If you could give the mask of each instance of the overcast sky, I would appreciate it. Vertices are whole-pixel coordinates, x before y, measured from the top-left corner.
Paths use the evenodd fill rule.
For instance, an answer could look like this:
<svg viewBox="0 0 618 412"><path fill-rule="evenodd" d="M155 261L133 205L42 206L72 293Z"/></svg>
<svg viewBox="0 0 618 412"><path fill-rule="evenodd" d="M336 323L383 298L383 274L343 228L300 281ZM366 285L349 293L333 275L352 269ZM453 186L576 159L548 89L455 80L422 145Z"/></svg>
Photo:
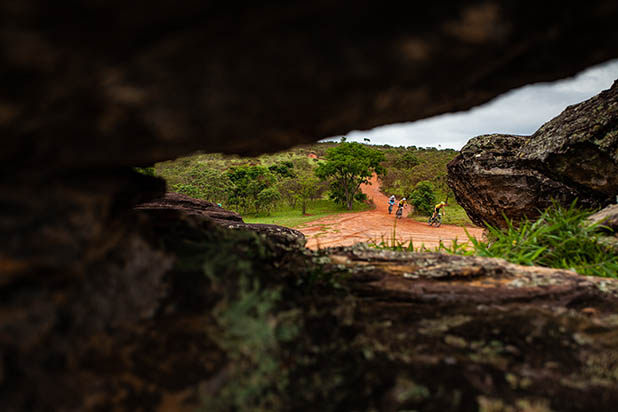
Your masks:
<svg viewBox="0 0 618 412"><path fill-rule="evenodd" d="M442 115L414 122L402 123L379 127L368 131L352 131L347 136L348 140L362 142L364 138L369 138L372 144L386 144L397 146L437 147L459 149L471 138L482 134L497 133L527 135L534 133L540 126L559 114L569 105L581 102L610 87L615 79L618 79L618 59L587 69L574 77L550 83L539 83L522 87L503 94L486 104L467 111Z"/></svg>

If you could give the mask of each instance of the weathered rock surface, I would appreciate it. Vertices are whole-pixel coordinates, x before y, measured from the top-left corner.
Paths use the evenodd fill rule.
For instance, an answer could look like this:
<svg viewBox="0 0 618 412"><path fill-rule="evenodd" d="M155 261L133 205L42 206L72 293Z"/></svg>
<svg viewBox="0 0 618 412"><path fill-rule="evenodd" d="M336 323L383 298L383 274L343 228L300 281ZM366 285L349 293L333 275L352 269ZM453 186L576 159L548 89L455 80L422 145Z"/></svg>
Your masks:
<svg viewBox="0 0 618 412"><path fill-rule="evenodd" d="M486 135L473 138L461 149L461 154L448 165L448 184L452 188L459 203L463 206L471 220L479 225L505 226L503 214L516 222L525 217L535 218L555 200L564 205L568 205L576 199L581 207L599 208L613 202L618 192L618 80L610 89L582 103L568 107L563 113L544 125L533 136Z"/></svg>
<svg viewBox="0 0 618 412"><path fill-rule="evenodd" d="M606 235L601 238L601 241L614 246L618 248L618 205L611 205L596 213L590 216L587 220L592 223L601 225L601 231Z"/></svg>
<svg viewBox="0 0 618 412"><path fill-rule="evenodd" d="M75 272L81 276L85 267L118 246L120 241L138 225L129 215L131 208L137 204L164 195L166 183L161 179L145 176L126 168L118 170L92 170L78 173L55 171L41 181L41 170L25 171L21 175L13 176L7 172L0 180L0 191L2 199L2 213L0 217L0 232L6 235L0 237L0 283L12 276L22 273L41 271Z"/></svg>
<svg viewBox="0 0 618 412"><path fill-rule="evenodd" d="M100 263L118 267L92 266L88 275L70 281L57 275L43 283L34 278L11 285L9 298L1 300L0 349L3 354L0 402L3 411L40 410L195 410L198 406L213 411L266 409L280 411L402 410L467 411L498 403L525 411L527 406L561 411L610 410L618 401L618 281L581 277L571 272L516 266L497 259L451 256L432 253L410 254L355 248L337 248L315 253L242 230L225 230L204 215L156 207L135 210L144 230L141 238L151 236L153 244L134 237Z"/></svg>
<svg viewBox="0 0 618 412"><path fill-rule="evenodd" d="M612 230L618 237L618 204L609 206L598 212L590 216L589 220L594 223L600 224Z"/></svg>
<svg viewBox="0 0 618 412"><path fill-rule="evenodd" d="M582 192L582 197L588 193L602 201L613 202L618 194L618 79L611 88L584 102L570 106L558 116L545 124L527 140L520 150L520 156L532 165L536 169L558 181L564 182Z"/></svg>
<svg viewBox="0 0 618 412"><path fill-rule="evenodd" d="M136 210L154 209L167 210L175 210L187 215L194 215L207 217L217 224L224 226L236 223L244 223L241 216L237 213L225 209L212 202L193 198L179 193L171 192L167 192L163 197L154 199L136 206Z"/></svg>
<svg viewBox="0 0 618 412"><path fill-rule="evenodd" d="M530 83L567 77L590 66L618 56L618 33L613 29L618 13L618 5L610 0L591 3L562 2L558 14L554 5L529 0L507 3L494 0L436 4L413 4L391 7L376 3L361 6L350 0L335 3L269 2L241 7L226 3L161 1L155 6L117 0L95 2L82 0L54 6L39 0L4 1L0 4L3 86L0 90L0 131L5 142L0 158L3 165L19 156L22 167L57 169L145 165L197 151L249 154L275 150L347 132L400 121L408 121L475 106L513 88Z"/></svg>
<svg viewBox="0 0 618 412"><path fill-rule="evenodd" d="M39 0L21 0L0 3L1 43L0 131L2 135L0 198L3 209L0 232L10 234L0 239L0 260L5 271L11 274L37 268L83 267L89 257L115 246L112 239L119 239L126 212L136 203L159 197L165 192L160 181L136 183L128 169L200 150L245 154L271 151L345 132L398 121L406 121L478 105L514 87L536 81L559 79L618 55L618 33L612 29L618 16L618 3L607 0L592 4L562 3L558 15L553 5L529 0L504 4L495 0L452 4L413 4L395 8L377 4L359 7L354 3L269 3L244 8L226 3L191 2L159 2L156 6L115 0L104 2L79 1L53 7Z"/></svg>
<svg viewBox="0 0 618 412"><path fill-rule="evenodd" d="M532 218L541 210L551 205L553 198L562 203L569 203L577 197L577 192L570 187L551 179L539 172L528 167L519 157L519 149L528 137L495 134L475 137L462 148L461 152L448 166L448 184L454 192L457 200L475 224L483 226L487 223L494 226L504 226L503 212L510 220L518 221L527 216Z"/></svg>
<svg viewBox="0 0 618 412"><path fill-rule="evenodd" d="M150 210L159 210L163 212L180 212L184 215L190 215L205 216L211 220L216 224L228 229L240 229L249 230L263 235L267 237L275 237L278 243L298 244L300 246L304 246L305 242L305 236L299 231L294 229L276 225L266 224L248 224L244 222L239 214L225 209L211 202L194 198L181 194L172 192L168 192L161 198L137 205L134 209L143 211Z"/></svg>
<svg viewBox="0 0 618 412"><path fill-rule="evenodd" d="M354 250L337 250L333 259L298 248L296 243L241 230L224 230L192 205L134 207L165 195L164 182L131 172L131 168L201 150L243 154L271 151L357 129L469 108L517 86L566 77L591 65L618 56L618 2L562 2L558 14L554 3L474 1L455 4L411 3L402 8L376 4L360 8L356 2L268 2L242 8L235 2L11 1L0 2L0 83L0 131L2 135L0 194L0 405L1 411L150 410L191 410L205 402L208 411L242 410L259 404L265 410L475 410L501 402L519 409L547 404L558 410L606 410L616 404L616 334L614 282L584 283L565 272L554 277L555 285L524 283L525 292L509 292L518 282L497 287L504 272L515 275L519 269L501 269L497 263L427 256L406 263L405 258L369 257L357 260ZM406 267L403 277L395 278L396 267ZM370 269L374 260L387 268Z"/></svg>

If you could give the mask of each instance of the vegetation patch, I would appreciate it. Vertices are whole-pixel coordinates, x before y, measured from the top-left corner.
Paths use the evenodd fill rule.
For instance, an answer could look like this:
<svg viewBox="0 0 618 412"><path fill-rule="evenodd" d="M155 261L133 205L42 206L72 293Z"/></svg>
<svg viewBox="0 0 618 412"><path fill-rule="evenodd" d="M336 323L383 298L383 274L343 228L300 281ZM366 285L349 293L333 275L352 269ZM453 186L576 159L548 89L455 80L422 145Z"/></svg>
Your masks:
<svg viewBox="0 0 618 412"><path fill-rule="evenodd" d="M585 220L592 212L578 209L574 201L569 207L563 207L555 203L549 208L534 222L523 220L518 226L505 217L508 227L504 229L488 226L488 241L478 240L469 236L473 249L441 247L448 252L467 255L473 254L478 256L503 258L513 263L525 265L535 265L553 268L572 270L580 274L607 277L618 277L618 251L616 247L603 242L599 225L590 223Z"/></svg>
<svg viewBox="0 0 618 412"><path fill-rule="evenodd" d="M373 172L377 172L385 194L412 199L412 193L421 181L430 188L410 217L424 220L435 204L435 200L449 199L449 208L443 219L444 224L472 224L463 210L456 202L446 183L447 163L459 153L452 149L440 150L433 148L374 146L342 141L338 143L330 142L297 147L284 152L249 158L216 154L198 154L157 164L152 168L142 168L139 172L160 176L166 180L169 189L198 199L207 200L242 214L247 223L267 223L293 227L329 215L338 214L348 210L355 211L366 210L373 207L358 188L361 183L367 181Z"/></svg>
<svg viewBox="0 0 618 412"><path fill-rule="evenodd" d="M337 204L330 199L320 199L307 202L307 209L312 213L304 214L295 209L283 208L273 211L269 214L262 214L258 215L254 214L243 216L243 220L247 223L254 223L275 224L288 227L297 228L318 219L335 214L348 213L369 210L371 206L366 203L355 202L352 210L348 210L343 206Z"/></svg>
<svg viewBox="0 0 618 412"><path fill-rule="evenodd" d="M384 170L380 164L385 158L383 153L367 146L354 142L347 143L344 138L340 144L329 149L326 153L326 161L318 165L315 173L322 180L329 181L330 187L330 197L338 203L345 205L348 210L352 210L354 200L361 201L367 200L365 196L360 190L360 185L368 183L373 173L379 173Z"/></svg>
<svg viewBox="0 0 618 412"><path fill-rule="evenodd" d="M593 212L579 209L574 201L569 207L563 207L555 203L549 208L534 222L524 220L517 226L505 216L508 228L502 229L488 225L488 233L487 240L480 240L468 234L468 242L461 243L455 240L448 246L442 243L432 250L421 246L416 248L411 240L407 243L396 240L396 221L393 227L393 235L389 238L375 239L368 243L372 248L409 252L420 252L433 251L460 255L502 258L516 264L572 270L580 274L614 278L618 277L618 249L615 244L605 241L601 229L607 230L607 228L586 220Z"/></svg>

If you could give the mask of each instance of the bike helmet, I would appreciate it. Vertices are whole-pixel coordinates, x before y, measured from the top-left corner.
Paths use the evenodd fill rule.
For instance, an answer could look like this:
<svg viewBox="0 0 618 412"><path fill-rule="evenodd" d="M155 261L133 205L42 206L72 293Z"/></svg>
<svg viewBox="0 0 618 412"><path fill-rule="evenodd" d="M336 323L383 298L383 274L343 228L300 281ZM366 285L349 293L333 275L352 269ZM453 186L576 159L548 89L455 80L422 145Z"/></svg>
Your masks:
<svg viewBox="0 0 618 412"><path fill-rule="evenodd" d="M405 196L402 200L406 200Z"/></svg>

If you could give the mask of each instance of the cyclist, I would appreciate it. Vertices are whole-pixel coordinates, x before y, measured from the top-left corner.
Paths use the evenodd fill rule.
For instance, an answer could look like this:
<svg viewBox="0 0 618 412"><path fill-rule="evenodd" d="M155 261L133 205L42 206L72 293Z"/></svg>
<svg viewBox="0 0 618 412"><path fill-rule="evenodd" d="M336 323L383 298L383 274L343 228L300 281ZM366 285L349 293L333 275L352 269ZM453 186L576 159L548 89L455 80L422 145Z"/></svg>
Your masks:
<svg viewBox="0 0 618 412"><path fill-rule="evenodd" d="M441 209L442 211L442 213L445 217L445 207L448 206L448 203L444 201L441 201L441 202L435 205L433 214L431 218L432 219L436 217L440 212Z"/></svg>
<svg viewBox="0 0 618 412"><path fill-rule="evenodd" d="M402 198L398 204L398 208L396 214L399 217L401 217L403 212L403 210L407 203L406 202L406 197Z"/></svg>
<svg viewBox="0 0 618 412"><path fill-rule="evenodd" d="M393 206L395 205L396 201L395 195L393 195L389 198L388 205L389 203L388 211L389 209L389 214L391 214Z"/></svg>

